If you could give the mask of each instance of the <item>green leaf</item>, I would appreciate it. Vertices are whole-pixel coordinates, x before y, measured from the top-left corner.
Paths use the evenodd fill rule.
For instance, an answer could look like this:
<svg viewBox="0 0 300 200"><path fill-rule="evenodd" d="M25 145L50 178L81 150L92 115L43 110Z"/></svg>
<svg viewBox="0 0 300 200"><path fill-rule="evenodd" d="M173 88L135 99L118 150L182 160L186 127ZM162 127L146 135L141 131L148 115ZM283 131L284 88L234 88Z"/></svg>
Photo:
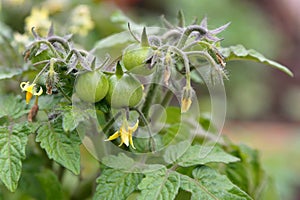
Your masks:
<svg viewBox="0 0 300 200"><path fill-rule="evenodd" d="M37 174L36 175L36 176L46 195L46 199L52 200L51 199L59 200L63 199L63 191L60 183L57 177L51 170L45 169L43 171Z"/></svg>
<svg viewBox="0 0 300 200"><path fill-rule="evenodd" d="M77 133L74 132L66 133L63 131L61 123L57 122L53 123L48 122L48 123L39 128L37 138L36 136L36 141L39 142L41 147L46 150L47 154L50 159L53 159L77 175L80 173L80 151L79 147L80 143L80 139Z"/></svg>
<svg viewBox="0 0 300 200"><path fill-rule="evenodd" d="M21 69L17 69L12 68L8 69L3 70L5 69L0 70L0 80L3 80L12 78L18 75L21 75L22 74L22 70ZM2 67L0 67L0 68L4 68Z"/></svg>
<svg viewBox="0 0 300 200"><path fill-rule="evenodd" d="M163 156L165 161L169 164L176 162L178 158L179 158L183 155L190 145L191 143L188 141L183 141L176 144L168 146Z"/></svg>
<svg viewBox="0 0 300 200"><path fill-rule="evenodd" d="M91 118L96 119L96 114L94 110L90 109L85 109L85 110L78 108L80 107L72 106L67 106L60 109L63 111L63 124L62 122L63 129L65 132L72 131L79 125L79 123L90 119Z"/></svg>
<svg viewBox="0 0 300 200"><path fill-rule="evenodd" d="M237 60L249 60L253 61L258 62L269 65L277 69L282 71L291 76L293 76L293 73L286 67L272 60L266 58L260 53L252 49L247 50L244 46L240 45L235 45L237 46L231 46L227 48L224 48L220 49L220 51L226 59L226 61Z"/></svg>
<svg viewBox="0 0 300 200"><path fill-rule="evenodd" d="M255 199L263 199L263 195L267 195L269 187L273 186L272 185L272 181L263 169L260 163L259 158L259 154L257 150L254 150L249 147L245 145L235 146L237 145L232 145L233 150L232 154L240 158L241 162L233 163L226 165L225 172L228 178L235 184L245 191L251 196ZM276 196L275 191L271 195ZM272 198L275 199L277 198Z"/></svg>
<svg viewBox="0 0 300 200"><path fill-rule="evenodd" d="M143 176L142 174L138 173L127 173L119 170L113 169L104 169L101 174L98 178L96 182L97 182L97 186L95 194L93 198L95 200L113 200L111 199L118 200L123 200L127 198L131 193L135 191Z"/></svg>
<svg viewBox="0 0 300 200"><path fill-rule="evenodd" d="M218 172L206 166L202 166L197 168L193 170L193 175L194 179L190 177L185 175L181 175L180 180L181 180L180 187L184 190L191 192L192 195L191 200L197 200L201 199L214 200L251 200L252 198L250 197L243 191L235 185L224 175L219 174Z"/></svg>
<svg viewBox="0 0 300 200"><path fill-rule="evenodd" d="M75 117L71 111L67 112L66 111L63 115L63 130L67 132L69 131L73 131L79 124L79 119L78 121L76 117Z"/></svg>
<svg viewBox="0 0 300 200"><path fill-rule="evenodd" d="M124 48L130 43L135 41L128 31L125 31L120 33L112 35L106 38L100 40L95 43L93 50L94 51L98 49L107 48L111 48L120 46Z"/></svg>
<svg viewBox="0 0 300 200"><path fill-rule="evenodd" d="M158 170L158 171L147 173L146 176L141 182L138 186L138 189L141 190L141 195L137 198L140 200L164 200L166 199L171 200L175 198L178 192L180 184L180 178L179 173L172 171L162 170Z"/></svg>
<svg viewBox="0 0 300 200"><path fill-rule="evenodd" d="M111 21L114 23L116 23L120 24L123 29L126 30L128 29L128 23L130 23L130 26L134 28L142 28L142 25L137 24L133 21L120 10L118 10L114 12L111 17Z"/></svg>
<svg viewBox="0 0 300 200"><path fill-rule="evenodd" d="M25 109L26 105L24 101L23 102L20 96L16 96L10 95L8 96L0 96L0 118L7 116L8 117L14 119L16 119L28 113L28 110Z"/></svg>
<svg viewBox="0 0 300 200"><path fill-rule="evenodd" d="M20 178L22 168L22 164L21 160L25 159L25 149L27 142L27 135L21 132L14 130L13 127L0 127L0 178L7 188L12 192L16 190L19 178Z"/></svg>
<svg viewBox="0 0 300 200"><path fill-rule="evenodd" d="M107 156L102 159L102 163L108 167L115 169L123 170L130 169L132 168L134 164L134 160L131 158L127 156L123 153L119 153L118 156L111 155Z"/></svg>
<svg viewBox="0 0 300 200"><path fill-rule="evenodd" d="M194 146L190 146L188 150L184 153L182 157L180 157L178 161L178 165L185 167L188 167L196 165L202 165L213 162L220 162L228 164L226 163L236 162L240 160L240 159L229 154L224 151L224 150L217 146L212 147L206 146L196 145L192 145Z"/></svg>

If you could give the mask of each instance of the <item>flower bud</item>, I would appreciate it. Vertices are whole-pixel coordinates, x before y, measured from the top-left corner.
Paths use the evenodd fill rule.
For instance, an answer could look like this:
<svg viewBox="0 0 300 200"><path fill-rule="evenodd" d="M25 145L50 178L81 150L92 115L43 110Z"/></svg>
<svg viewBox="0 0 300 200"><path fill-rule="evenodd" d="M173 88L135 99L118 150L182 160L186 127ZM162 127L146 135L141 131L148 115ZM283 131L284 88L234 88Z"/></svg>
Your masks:
<svg viewBox="0 0 300 200"><path fill-rule="evenodd" d="M188 111L192 103L192 89L191 87L187 87L187 86L183 88L183 92L181 100L181 112L184 113Z"/></svg>

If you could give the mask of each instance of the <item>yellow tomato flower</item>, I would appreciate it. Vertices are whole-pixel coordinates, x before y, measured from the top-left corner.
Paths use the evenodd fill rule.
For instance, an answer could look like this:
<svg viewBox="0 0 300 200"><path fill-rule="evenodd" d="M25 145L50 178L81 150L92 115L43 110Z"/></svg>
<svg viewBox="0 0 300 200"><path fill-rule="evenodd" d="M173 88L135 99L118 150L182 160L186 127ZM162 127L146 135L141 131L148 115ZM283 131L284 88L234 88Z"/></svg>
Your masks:
<svg viewBox="0 0 300 200"><path fill-rule="evenodd" d="M33 95L38 96L40 96L43 92L43 88L42 90L41 86L38 92L37 91L35 86L37 85L34 83L30 84L29 82L23 82L20 84L20 89L21 87L22 91L25 91L26 93L26 104L28 104L31 99Z"/></svg>
<svg viewBox="0 0 300 200"><path fill-rule="evenodd" d="M129 146L129 143L132 147L132 148L136 149L133 143L132 136L133 132L135 132L138 127L138 125L139 121L137 120L136 124L132 127L128 126L128 124L127 120L124 120L124 121L120 129L121 130L119 130L109 137L106 141L110 141L115 139L119 137L121 137L121 142L119 146L123 145L121 144L126 144L124 145Z"/></svg>

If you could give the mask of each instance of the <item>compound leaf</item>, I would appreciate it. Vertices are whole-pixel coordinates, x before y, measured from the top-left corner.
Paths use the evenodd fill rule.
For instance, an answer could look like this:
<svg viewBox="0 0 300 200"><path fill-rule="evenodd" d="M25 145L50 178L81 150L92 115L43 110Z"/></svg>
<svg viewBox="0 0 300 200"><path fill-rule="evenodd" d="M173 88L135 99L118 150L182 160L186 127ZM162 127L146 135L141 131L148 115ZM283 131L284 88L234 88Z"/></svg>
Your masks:
<svg viewBox="0 0 300 200"><path fill-rule="evenodd" d="M196 165L202 165L213 162L219 162L226 163L236 162L240 160L240 159L229 154L224 151L224 150L217 146L208 146L194 145L189 147L185 153L178 160L178 165L185 167L188 167Z"/></svg>
<svg viewBox="0 0 300 200"><path fill-rule="evenodd" d="M0 127L0 178L7 188L12 192L16 190L19 178L20 178L22 167L22 160L25 159L25 149L27 142L27 136L25 133L19 132L13 129L13 127Z"/></svg>
<svg viewBox="0 0 300 200"><path fill-rule="evenodd" d="M8 95L10 96L1 96L0 99L1 104L0 105L0 118L7 116L10 118L15 119L16 119L29 112L25 109L26 105L24 101L18 96Z"/></svg>
<svg viewBox="0 0 300 200"><path fill-rule="evenodd" d="M96 192L93 198L95 200L101 199L102 200L110 200L112 199L117 200L123 200L127 198L131 193L135 191L138 184L141 180L143 176L142 174L138 173L129 173L119 170L107 168L102 171L102 172L100 176L98 177L97 182L96 180L97 184Z"/></svg>
<svg viewBox="0 0 300 200"><path fill-rule="evenodd" d="M251 49L247 50L244 46L240 45L234 45L236 46L231 46L227 48L224 48L220 49L223 55L226 59L226 61L235 60L249 60L253 61L258 62L269 65L281 71L282 71L291 76L293 76L293 73L286 67L281 64L269 59L268 59L263 55L255 50Z"/></svg>
<svg viewBox="0 0 300 200"><path fill-rule="evenodd" d="M80 141L79 136L74 132L67 133L63 131L61 123L53 123L49 122L39 128L37 138L36 136L36 141L39 142L41 147L46 150L47 154L50 159L53 159L71 171L75 174L78 175L80 171L80 148L79 150Z"/></svg>
<svg viewBox="0 0 300 200"><path fill-rule="evenodd" d="M205 199L208 200L249 200L253 199L250 196L235 185L224 175L219 174L218 172L211 168L204 166L197 168L193 170L193 175L194 179L190 177L185 175L181 175L180 180L181 180L180 187L184 190L192 193L191 200Z"/></svg>
<svg viewBox="0 0 300 200"><path fill-rule="evenodd" d="M138 189L142 191L138 198L140 200L154 200L152 199L160 200L164 200L166 199L171 200L175 198L178 192L180 184L180 176L177 172L164 170L158 170L158 171L147 173L146 176L138 186Z"/></svg>

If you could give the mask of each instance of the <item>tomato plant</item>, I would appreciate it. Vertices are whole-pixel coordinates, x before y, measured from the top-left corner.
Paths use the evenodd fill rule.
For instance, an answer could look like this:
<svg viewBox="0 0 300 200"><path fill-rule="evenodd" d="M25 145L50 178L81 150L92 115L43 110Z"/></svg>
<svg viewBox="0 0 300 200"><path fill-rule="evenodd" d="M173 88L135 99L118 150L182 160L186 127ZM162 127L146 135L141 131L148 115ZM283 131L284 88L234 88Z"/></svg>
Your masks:
<svg viewBox="0 0 300 200"><path fill-rule="evenodd" d="M291 71L283 65L268 59L254 50L248 50L241 45L223 47L218 34L227 28L229 23L212 30L208 28L206 17L199 23L185 24L183 13L178 12L178 24L173 24L162 17L164 28L158 27L153 29L135 23L136 28L104 38L96 42L92 50L81 49L70 35L56 34L52 24L47 34L37 33L33 28L31 40L25 46L25 64L19 69L9 69L0 77L2 81L17 81L25 95L25 99L15 95L1 95L0 114L0 179L8 190L12 192L21 191L20 198L49 199L141 199L145 200L162 199L249 199L270 197L275 198L273 184L259 163L258 152L244 145L236 145L220 136L220 128L213 118L207 118L198 108L199 95L195 88L201 89L206 85L214 94L216 85L223 87L223 79L227 79L226 64L233 60L250 60L267 64L292 76ZM74 18L68 26L75 34L84 35L94 27L88 7L82 5L73 10L81 17ZM82 164L87 154L82 153L85 146L94 157L94 166ZM125 16L121 16L125 25L132 21ZM48 22L47 13L40 13L45 19L44 23ZM17 51L8 41L10 51ZM105 50L104 54L97 55L98 49ZM222 116L222 109L214 110ZM226 102L219 99L213 102ZM3 36L2 42L8 39Z"/></svg>

